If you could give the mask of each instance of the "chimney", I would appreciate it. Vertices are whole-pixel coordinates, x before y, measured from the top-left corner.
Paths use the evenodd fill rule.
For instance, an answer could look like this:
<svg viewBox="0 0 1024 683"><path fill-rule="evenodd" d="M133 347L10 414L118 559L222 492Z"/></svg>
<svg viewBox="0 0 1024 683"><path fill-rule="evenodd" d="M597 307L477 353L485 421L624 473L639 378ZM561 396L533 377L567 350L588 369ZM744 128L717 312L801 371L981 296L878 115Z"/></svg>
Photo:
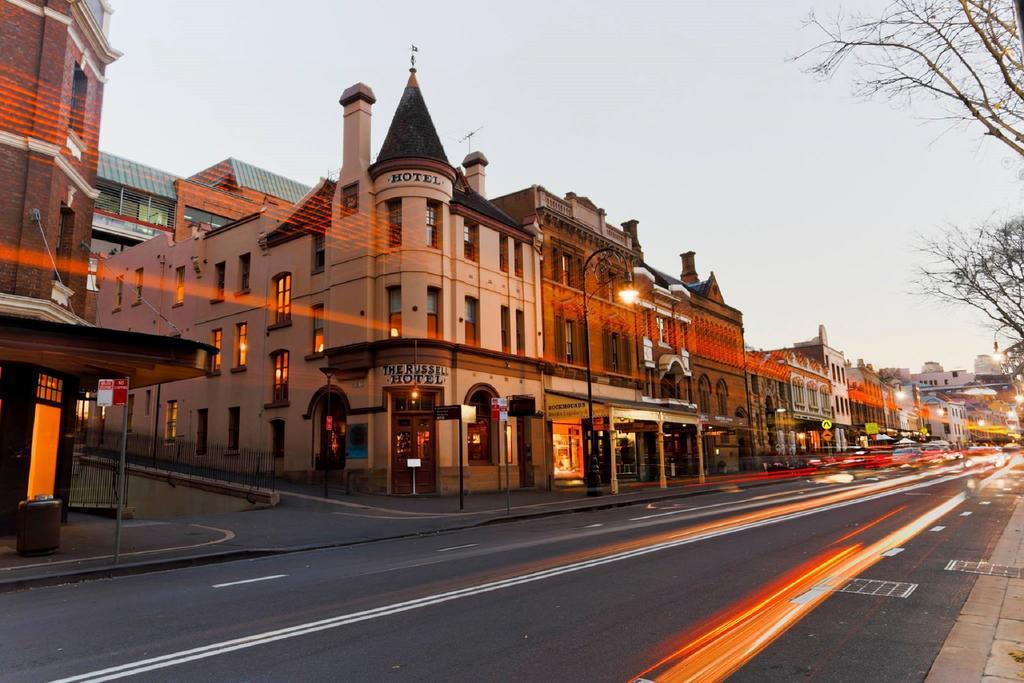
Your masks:
<svg viewBox="0 0 1024 683"><path fill-rule="evenodd" d="M684 283L691 284L698 282L699 280L695 265L695 251L688 251L680 254L682 269L680 278Z"/></svg>
<svg viewBox="0 0 1024 683"><path fill-rule="evenodd" d="M638 219L631 219L620 224L625 233L630 236L634 248L639 249L640 247L638 237Z"/></svg>
<svg viewBox="0 0 1024 683"><path fill-rule="evenodd" d="M372 106L376 100L372 88L362 83L357 83L344 90L339 102L343 108L343 158L339 186L364 179L370 164L370 142Z"/></svg>
<svg viewBox="0 0 1024 683"><path fill-rule="evenodd" d="M472 152L466 156L462 163L465 170L466 178L469 185L474 191L482 196L486 197L485 188L485 178L486 174L485 169L489 162L484 154L480 152Z"/></svg>

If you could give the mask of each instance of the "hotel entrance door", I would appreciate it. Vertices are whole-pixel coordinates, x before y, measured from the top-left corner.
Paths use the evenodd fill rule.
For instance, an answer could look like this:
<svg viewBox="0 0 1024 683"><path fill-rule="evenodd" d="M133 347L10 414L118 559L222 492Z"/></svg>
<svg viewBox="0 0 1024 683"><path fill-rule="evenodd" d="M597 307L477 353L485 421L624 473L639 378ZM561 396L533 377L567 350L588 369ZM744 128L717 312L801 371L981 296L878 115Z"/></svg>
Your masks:
<svg viewBox="0 0 1024 683"><path fill-rule="evenodd" d="M391 494L411 494L413 490L413 476L415 476L415 491L419 494L434 493L436 489L436 467L435 422L432 414L421 414L397 413L392 416ZM417 468L410 468L407 463L411 459L419 459L421 465Z"/></svg>

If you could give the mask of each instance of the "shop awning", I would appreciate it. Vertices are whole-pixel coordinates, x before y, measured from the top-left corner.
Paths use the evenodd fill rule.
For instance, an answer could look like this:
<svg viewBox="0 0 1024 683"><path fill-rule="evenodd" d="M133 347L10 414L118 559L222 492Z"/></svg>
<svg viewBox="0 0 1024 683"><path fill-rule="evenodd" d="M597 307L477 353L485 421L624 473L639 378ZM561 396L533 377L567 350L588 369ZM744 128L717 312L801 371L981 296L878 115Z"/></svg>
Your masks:
<svg viewBox="0 0 1024 683"><path fill-rule="evenodd" d="M650 402L640 401L634 401L594 396L594 406L602 406L601 410L595 411L595 415L607 416L610 408L616 418L623 418L631 420L640 420L698 425L698 416L696 410ZM570 403L574 406L578 405L582 411L586 409L587 395L571 392L547 390L545 396L553 396L563 399L571 399ZM586 413L582 413L573 417L581 417ZM549 400L546 405L550 404Z"/></svg>
<svg viewBox="0 0 1024 683"><path fill-rule="evenodd" d="M80 377L83 389L94 390L98 379L128 377L133 388L205 375L210 356L216 349L206 344L179 338L0 315L0 363L13 362L42 366L60 373Z"/></svg>

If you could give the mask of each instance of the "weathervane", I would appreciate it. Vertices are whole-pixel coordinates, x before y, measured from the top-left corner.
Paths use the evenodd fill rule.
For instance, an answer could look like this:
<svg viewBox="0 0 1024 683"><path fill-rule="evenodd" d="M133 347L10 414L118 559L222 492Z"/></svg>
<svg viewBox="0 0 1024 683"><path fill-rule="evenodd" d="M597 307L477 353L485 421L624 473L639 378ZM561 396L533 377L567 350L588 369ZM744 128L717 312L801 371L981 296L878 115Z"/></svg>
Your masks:
<svg viewBox="0 0 1024 683"><path fill-rule="evenodd" d="M417 46L411 44L410 51L410 56L411 68L415 71L415 61L416 59L415 54L418 50Z"/></svg>

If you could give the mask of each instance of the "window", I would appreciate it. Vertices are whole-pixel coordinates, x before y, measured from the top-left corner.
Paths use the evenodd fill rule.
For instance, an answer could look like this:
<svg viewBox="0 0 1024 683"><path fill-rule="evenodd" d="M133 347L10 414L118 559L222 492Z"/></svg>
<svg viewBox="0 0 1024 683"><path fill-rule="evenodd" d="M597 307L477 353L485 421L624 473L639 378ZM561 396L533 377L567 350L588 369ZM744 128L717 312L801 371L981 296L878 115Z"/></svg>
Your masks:
<svg viewBox="0 0 1024 683"><path fill-rule="evenodd" d="M322 353L324 350L324 305L316 305L312 307L312 353Z"/></svg>
<svg viewBox="0 0 1024 683"><path fill-rule="evenodd" d="M37 376L37 385L36 398L40 400L56 403L62 402L63 380L59 378L45 374L39 373Z"/></svg>
<svg viewBox="0 0 1024 683"><path fill-rule="evenodd" d="M208 229L217 228L232 222L232 219L189 206L186 206L184 216L187 223L196 225L200 227Z"/></svg>
<svg viewBox="0 0 1024 683"><path fill-rule="evenodd" d="M99 259L94 256L90 256L88 260L88 265L86 286L87 291L99 292L98 280Z"/></svg>
<svg viewBox="0 0 1024 683"><path fill-rule="evenodd" d="M272 441L272 457L277 458L283 458L285 445L285 421L279 419L271 421Z"/></svg>
<svg viewBox="0 0 1024 683"><path fill-rule="evenodd" d="M400 246L402 243L402 203L400 199L387 202L388 222L388 245L392 247Z"/></svg>
<svg viewBox="0 0 1024 683"><path fill-rule="evenodd" d="M500 327L502 351L505 353L511 353L510 309L506 306L501 306L500 315Z"/></svg>
<svg viewBox="0 0 1024 683"><path fill-rule="evenodd" d="M522 277L524 273L523 246L522 241L514 240L514 272L517 277Z"/></svg>
<svg viewBox="0 0 1024 683"><path fill-rule="evenodd" d="M358 183L353 183L343 188L342 207L351 211L358 208Z"/></svg>
<svg viewBox="0 0 1024 683"><path fill-rule="evenodd" d="M400 287L391 287L387 289L388 297L388 336L393 338L400 337L402 333L402 300Z"/></svg>
<svg viewBox="0 0 1024 683"><path fill-rule="evenodd" d="M283 273L278 275L274 279L275 303L275 323L284 323L290 321L291 311L291 273Z"/></svg>
<svg viewBox="0 0 1024 683"><path fill-rule="evenodd" d="M235 333L235 342L234 351L236 368L244 368L247 363L247 322L241 322L236 324Z"/></svg>
<svg viewBox="0 0 1024 683"><path fill-rule="evenodd" d="M214 299L219 301L224 299L225 286L226 266L226 262L219 262L215 264L215 284Z"/></svg>
<svg viewBox="0 0 1024 683"><path fill-rule="evenodd" d="M701 412L707 414L711 412L711 387L709 379L706 375L702 375L698 384L698 407Z"/></svg>
<svg viewBox="0 0 1024 683"><path fill-rule="evenodd" d="M477 322L478 310L478 303L477 299L470 297L465 297L465 314L464 318L465 328L465 344L476 345L479 343Z"/></svg>
<svg viewBox="0 0 1024 683"><path fill-rule="evenodd" d="M211 333L211 345L217 349L217 353L210 356L210 373L219 373L221 369L221 356L223 336L222 329L213 329Z"/></svg>
<svg viewBox="0 0 1024 683"><path fill-rule="evenodd" d="M168 400L166 405L165 418L165 439L170 440L175 439L177 435L178 403L176 400Z"/></svg>
<svg viewBox="0 0 1024 683"><path fill-rule="evenodd" d="M656 319L656 323L658 335L658 340L660 344L666 344L666 333L665 318L658 316Z"/></svg>
<svg viewBox="0 0 1024 683"><path fill-rule="evenodd" d="M609 335L609 345L610 369L616 372L620 370L620 357L619 353L620 347L620 336L618 332L614 332Z"/></svg>
<svg viewBox="0 0 1024 683"><path fill-rule="evenodd" d="M288 400L288 388L289 354L287 350L279 350L271 354L273 369L273 393L272 398L273 402L282 402Z"/></svg>
<svg viewBox="0 0 1024 683"><path fill-rule="evenodd" d="M464 256L467 260L478 261L478 250L479 230L477 225L467 223L464 227Z"/></svg>
<svg viewBox="0 0 1024 683"><path fill-rule="evenodd" d="M250 274L251 258L249 252L238 256L239 276L238 287L240 292L248 292L250 288Z"/></svg>
<svg viewBox="0 0 1024 683"><path fill-rule="evenodd" d="M118 310L121 309L123 301L123 288L124 280L123 276L117 276L115 282L115 299L114 310Z"/></svg>
<svg viewBox="0 0 1024 683"><path fill-rule="evenodd" d="M207 450L208 432L208 409L203 408L196 411L197 416L196 439L196 445L195 452L200 455L205 454Z"/></svg>
<svg viewBox="0 0 1024 683"><path fill-rule="evenodd" d="M146 389L145 394L145 404L144 408L146 417L150 415L152 392L150 389Z"/></svg>
<svg viewBox="0 0 1024 683"><path fill-rule="evenodd" d="M508 238L503 235L499 235L499 266L501 271L507 273L509 268Z"/></svg>
<svg viewBox="0 0 1024 683"><path fill-rule="evenodd" d="M429 247L436 248L440 248L440 232L438 228L438 218L441 211L440 204L432 201L428 201L426 207L426 242Z"/></svg>
<svg viewBox="0 0 1024 683"><path fill-rule="evenodd" d="M486 464L491 462L491 438L490 402L493 394L487 390L482 389L473 393L468 404L476 407L477 417L476 421L467 425L467 460L473 464Z"/></svg>
<svg viewBox="0 0 1024 683"><path fill-rule="evenodd" d="M427 288L426 308L427 320L427 337L433 339L441 338L440 323L439 319L440 311L440 290L436 288Z"/></svg>
<svg viewBox="0 0 1024 683"><path fill-rule="evenodd" d="M74 233L75 212L62 203L59 217L57 238L55 248L59 254L66 254L71 251ZM61 275L67 279L66 275Z"/></svg>
<svg viewBox="0 0 1024 683"><path fill-rule="evenodd" d="M314 272L319 272L323 270L325 266L325 234L316 232L313 237L313 261L312 266Z"/></svg>
<svg viewBox="0 0 1024 683"><path fill-rule="evenodd" d="M575 322L571 320L566 320L564 324L564 338L565 360L570 363L575 362L575 343L574 334Z"/></svg>
<svg viewBox="0 0 1024 683"><path fill-rule="evenodd" d="M135 304L141 303L143 298L144 268L138 268L135 272Z"/></svg>
<svg viewBox="0 0 1024 683"><path fill-rule="evenodd" d="M568 286L572 284L572 260L570 255L562 253L559 270L560 276L560 280L561 284Z"/></svg>
<svg viewBox="0 0 1024 683"><path fill-rule="evenodd" d="M184 303L185 293L185 266L178 266L175 271L175 287L174 304L177 305Z"/></svg>
<svg viewBox="0 0 1024 683"><path fill-rule="evenodd" d="M80 135L84 134L87 96L88 84L88 80L84 71L78 64L75 63L72 83L70 115L69 127Z"/></svg>
<svg viewBox="0 0 1024 683"><path fill-rule="evenodd" d="M525 355L525 316L523 310L517 309L515 314L516 324L516 353L519 355Z"/></svg>
<svg viewBox="0 0 1024 683"><path fill-rule="evenodd" d="M228 409L227 449L237 451L239 447L240 408L236 406Z"/></svg>

